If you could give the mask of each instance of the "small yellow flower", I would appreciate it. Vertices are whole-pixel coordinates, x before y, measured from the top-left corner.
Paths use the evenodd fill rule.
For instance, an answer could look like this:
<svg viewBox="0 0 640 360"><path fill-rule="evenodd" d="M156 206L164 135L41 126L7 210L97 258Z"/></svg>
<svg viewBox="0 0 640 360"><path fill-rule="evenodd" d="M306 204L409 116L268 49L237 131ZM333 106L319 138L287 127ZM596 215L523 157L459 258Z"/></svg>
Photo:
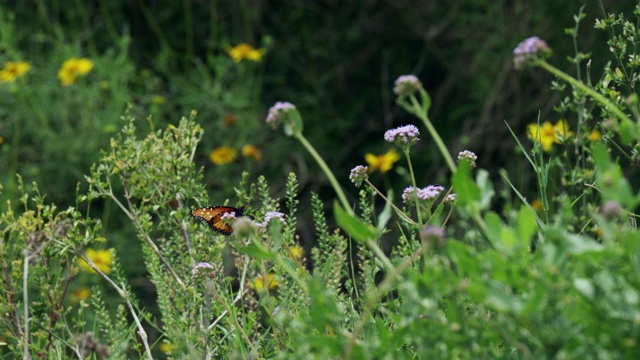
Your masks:
<svg viewBox="0 0 640 360"><path fill-rule="evenodd" d="M273 273L269 273L267 274L267 278L266 285L264 279L262 275L259 276L252 281L250 281L248 285L253 289L256 289L260 291L266 291L268 285L268 289L271 290L275 289L279 286L275 279L275 274Z"/></svg>
<svg viewBox="0 0 640 360"><path fill-rule="evenodd" d="M86 252L87 256L96 266L99 270L108 275L112 271L110 266L113 260L113 256L110 250L101 250L87 249ZM97 273L89 265L88 263L81 259L80 258L79 264L82 269L88 271L92 273Z"/></svg>
<svg viewBox="0 0 640 360"><path fill-rule="evenodd" d="M80 301L85 300L91 295L91 291L89 288L85 287L80 287L77 289L71 294L72 300L76 302Z"/></svg>
<svg viewBox="0 0 640 360"><path fill-rule="evenodd" d="M387 153L380 155L375 155L371 153L365 154L365 160L368 164L368 172L370 173L376 170L380 170L383 174L392 168L394 163L400 160L400 156L395 149L391 148Z"/></svg>
<svg viewBox="0 0 640 360"><path fill-rule="evenodd" d="M542 201L538 198L538 199L533 200L530 204L533 209L537 211L541 211L543 209L543 205Z"/></svg>
<svg viewBox="0 0 640 360"><path fill-rule="evenodd" d="M91 71L94 65L89 59L83 58L72 58L67 60L63 63L61 68L58 73L58 77L62 85L63 86L67 86L72 84L76 82L78 76L85 75Z"/></svg>
<svg viewBox="0 0 640 360"><path fill-rule="evenodd" d="M26 62L20 61L15 62L11 61L7 61L4 68L0 72L0 82L5 83L13 83L17 79L21 77L25 74L30 70L30 64Z"/></svg>
<svg viewBox="0 0 640 360"><path fill-rule="evenodd" d="M565 120L559 120L554 127L550 122L546 121L540 126L537 124L530 124L527 128L527 135L532 141L541 143L543 151L549 151L554 143L559 144L568 138L573 136L573 132L570 131Z"/></svg>
<svg viewBox="0 0 640 360"><path fill-rule="evenodd" d="M237 63L244 59L253 61L258 62L260 61L265 51L264 49L255 49L250 45L246 43L241 43L234 47L228 47L227 52L232 59Z"/></svg>
<svg viewBox="0 0 640 360"><path fill-rule="evenodd" d="M159 347L160 351L166 354L170 354L172 349L172 347L171 343L165 342L164 342L159 345Z"/></svg>
<svg viewBox="0 0 640 360"><path fill-rule="evenodd" d="M262 158L262 154L258 148L253 145L244 145L241 150L243 156L252 158L257 161L260 161Z"/></svg>
<svg viewBox="0 0 640 360"><path fill-rule="evenodd" d="M305 253L304 248L300 247L302 246L293 245L295 246L291 246L290 249L291 254L294 258L299 259L303 257Z"/></svg>
<svg viewBox="0 0 640 360"><path fill-rule="evenodd" d="M601 132L597 129L595 129L589 134L588 138L590 142L595 142L601 140L602 136Z"/></svg>
<svg viewBox="0 0 640 360"><path fill-rule="evenodd" d="M562 120L562 119L558 121L554 127L556 132L556 135L554 141L557 145L561 143L568 138L573 136L573 132L570 131L566 122L566 120Z"/></svg>
<svg viewBox="0 0 640 360"><path fill-rule="evenodd" d="M224 165L233 162L237 157L237 151L227 146L223 146L215 149L209 154L209 158L211 162L212 162L216 165Z"/></svg>

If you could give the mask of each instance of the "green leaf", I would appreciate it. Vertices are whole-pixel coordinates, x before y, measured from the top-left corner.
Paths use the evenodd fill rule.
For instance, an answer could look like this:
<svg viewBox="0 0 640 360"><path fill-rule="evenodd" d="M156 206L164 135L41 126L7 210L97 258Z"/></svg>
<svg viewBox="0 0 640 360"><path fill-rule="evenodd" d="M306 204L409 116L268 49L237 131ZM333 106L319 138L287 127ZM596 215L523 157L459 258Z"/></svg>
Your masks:
<svg viewBox="0 0 640 360"><path fill-rule="evenodd" d="M520 241L526 244L530 243L531 239L537 230L537 221L535 211L530 207L521 207L516 220L518 237L519 237Z"/></svg>
<svg viewBox="0 0 640 360"><path fill-rule="evenodd" d="M520 300L509 291L507 285L492 280L488 282L488 293L485 302L488 305L499 311L518 314L522 310L523 306Z"/></svg>
<svg viewBox="0 0 640 360"><path fill-rule="evenodd" d="M385 202L385 205L382 211L378 217L377 231L382 232L390 219L391 219L393 212L392 214L392 209L390 205L393 200L393 190L389 190L388 194L387 195L388 202Z"/></svg>
<svg viewBox="0 0 640 360"><path fill-rule="evenodd" d="M515 233L514 229L504 224L498 215L493 212L489 212L485 217L485 222L487 225L487 234L490 239L492 244L498 249L508 254L512 254L517 247L519 243Z"/></svg>
<svg viewBox="0 0 640 360"><path fill-rule="evenodd" d="M582 278L577 278L573 280L573 284L577 291L588 299L593 300L594 295L595 291L594 287L590 279Z"/></svg>
<svg viewBox="0 0 640 360"><path fill-rule="evenodd" d="M573 234L566 233L564 238L567 252L574 255L579 255L584 253L595 252L599 252L603 250L603 246L592 239L586 237Z"/></svg>
<svg viewBox="0 0 640 360"><path fill-rule="evenodd" d="M351 237L359 241L364 241L376 238L376 229L372 226L364 222L354 215L349 214L343 210L337 202L334 202L334 215L339 226Z"/></svg>
<svg viewBox="0 0 640 360"><path fill-rule="evenodd" d="M638 202L637 197L633 196L632 190L619 165L611 161L607 147L601 142L595 142L592 147L592 153L597 171L598 186L602 193L603 200L614 200L622 204L627 208L632 208L636 206Z"/></svg>
<svg viewBox="0 0 640 360"><path fill-rule="evenodd" d="M452 180L453 187L457 196L457 200L462 207L463 205L476 202L480 200L480 189L471 178L471 171L469 162L462 162L453 177Z"/></svg>
<svg viewBox="0 0 640 360"><path fill-rule="evenodd" d="M251 257L255 259L260 259L269 260L274 259L275 255L267 250L254 244L250 244L246 246L235 247L237 251L243 254L249 255Z"/></svg>

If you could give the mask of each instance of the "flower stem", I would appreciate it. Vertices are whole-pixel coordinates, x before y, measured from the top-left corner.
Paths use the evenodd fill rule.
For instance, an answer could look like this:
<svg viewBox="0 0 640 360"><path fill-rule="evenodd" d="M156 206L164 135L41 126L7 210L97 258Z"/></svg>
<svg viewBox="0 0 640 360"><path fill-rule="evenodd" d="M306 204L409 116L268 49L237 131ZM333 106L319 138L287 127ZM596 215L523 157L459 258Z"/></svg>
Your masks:
<svg viewBox="0 0 640 360"><path fill-rule="evenodd" d="M587 94L613 114L619 119L631 126L633 125L633 121L622 111L614 104L608 100L602 95L586 85L582 82L572 77L546 62L544 59L537 59L535 63L553 74L585 92Z"/></svg>
<svg viewBox="0 0 640 360"><path fill-rule="evenodd" d="M420 228L422 228L423 224L422 219L420 207L420 201L418 197L417 198L417 193L418 189L416 183L413 169L410 157L408 147L407 149L403 149L403 151L407 160L411 178L412 183L415 194L416 211Z"/></svg>
<svg viewBox="0 0 640 360"><path fill-rule="evenodd" d="M414 108L412 112L422 120L427 128L431 136L435 142L452 173L456 173L457 168L449 152L441 138L429 119L426 111L422 107L419 103L414 94L409 97Z"/></svg>
<svg viewBox="0 0 640 360"><path fill-rule="evenodd" d="M341 187L337 181L335 177L327 165L322 158L313 147L302 134L301 132L295 132L294 137L300 141L307 150L314 158L325 174L333 187L343 207L349 214L353 215L353 212L349 203Z"/></svg>

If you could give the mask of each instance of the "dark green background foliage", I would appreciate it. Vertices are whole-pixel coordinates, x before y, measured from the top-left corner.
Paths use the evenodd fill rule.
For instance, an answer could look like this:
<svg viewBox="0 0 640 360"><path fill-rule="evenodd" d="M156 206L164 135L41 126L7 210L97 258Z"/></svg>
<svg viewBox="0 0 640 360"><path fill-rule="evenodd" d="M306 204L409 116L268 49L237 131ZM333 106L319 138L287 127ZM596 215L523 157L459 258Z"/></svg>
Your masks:
<svg viewBox="0 0 640 360"><path fill-rule="evenodd" d="M305 118L307 136L315 143L333 170L345 180L348 170L361 162L365 152L383 153L387 149L379 140L386 129L412 121L397 111L390 88L397 75L416 73L434 98L431 116L453 153L466 148L478 153L480 167L521 169L506 156L515 146L502 120L507 120L524 138L524 126L536 120L539 109L542 119L555 120L561 116L551 113L558 96L547 92L550 77L540 72L515 73L511 64L511 51L520 40L534 34L546 39L557 55L552 61L561 67L569 67L564 58L574 53L562 29L574 26L572 18L581 4L576 2L516 1L481 2L475 1L431 2L395 1L295 1L291 2L123 1L12 1L1 4L4 58L18 57L33 63L32 76L47 69L51 87L37 90L47 114L35 115L36 109L12 107L13 99L5 94L0 116L0 134L5 138L3 166L11 170L2 175L11 184L16 171L23 175L27 184L36 179L53 200L71 204L75 186L118 127L117 114L129 101L141 119L151 112L159 126L197 109L207 134L198 154L202 164L212 168L205 155L229 139L259 145L266 159L252 171L283 176L293 169L300 174L302 188L322 189L324 184L315 167L302 166L307 155L288 140L268 132L262 122L267 107L282 99L296 104ZM71 56L87 56L97 62L91 85L82 89L97 91L96 81L108 80L110 90L102 90L100 103L74 105L73 95L61 94L53 75L61 62ZM262 65L240 64L243 68L215 65L218 58L226 56L223 47L241 42L267 47L268 53ZM433 145L426 141L419 145L418 179L426 183L441 182L446 172L440 158L427 155L435 152ZM214 191L230 195L229 181L237 180L240 170L228 167L221 172L210 168L208 180ZM581 52L605 53L602 38L604 34L586 30L580 37ZM588 3L583 28L589 28L601 13L597 3ZM220 120L230 112L239 116L238 128L226 132ZM610 13L623 10L618 1L605 5ZM151 101L154 95L163 95L167 102L159 106Z"/></svg>

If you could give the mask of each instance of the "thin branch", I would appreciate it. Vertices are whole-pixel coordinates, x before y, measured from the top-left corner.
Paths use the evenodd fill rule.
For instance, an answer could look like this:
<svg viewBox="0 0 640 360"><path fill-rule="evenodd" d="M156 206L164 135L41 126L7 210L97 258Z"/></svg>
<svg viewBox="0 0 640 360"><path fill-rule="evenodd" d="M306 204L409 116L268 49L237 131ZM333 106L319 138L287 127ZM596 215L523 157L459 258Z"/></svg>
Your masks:
<svg viewBox="0 0 640 360"><path fill-rule="evenodd" d="M161 253L159 249L154 242L143 229L138 219L133 210L133 206L131 202L131 196L129 192L126 180L123 177L123 188L125 193L125 197L128 205L131 210L131 219L139 230L139 232L155 254L156 254L164 265L169 271L179 284L183 290L188 289L184 283L166 260Z"/></svg>
<svg viewBox="0 0 640 360"><path fill-rule="evenodd" d="M127 292L126 292L124 283L121 283L121 287L119 286L113 281L103 272L99 269L87 255L83 250L80 255L83 260L97 273L111 285L126 302L129 309L134 319L138 328L138 333L143 343L146 350L146 353L149 359L153 360L148 342L148 337L129 299Z"/></svg>

